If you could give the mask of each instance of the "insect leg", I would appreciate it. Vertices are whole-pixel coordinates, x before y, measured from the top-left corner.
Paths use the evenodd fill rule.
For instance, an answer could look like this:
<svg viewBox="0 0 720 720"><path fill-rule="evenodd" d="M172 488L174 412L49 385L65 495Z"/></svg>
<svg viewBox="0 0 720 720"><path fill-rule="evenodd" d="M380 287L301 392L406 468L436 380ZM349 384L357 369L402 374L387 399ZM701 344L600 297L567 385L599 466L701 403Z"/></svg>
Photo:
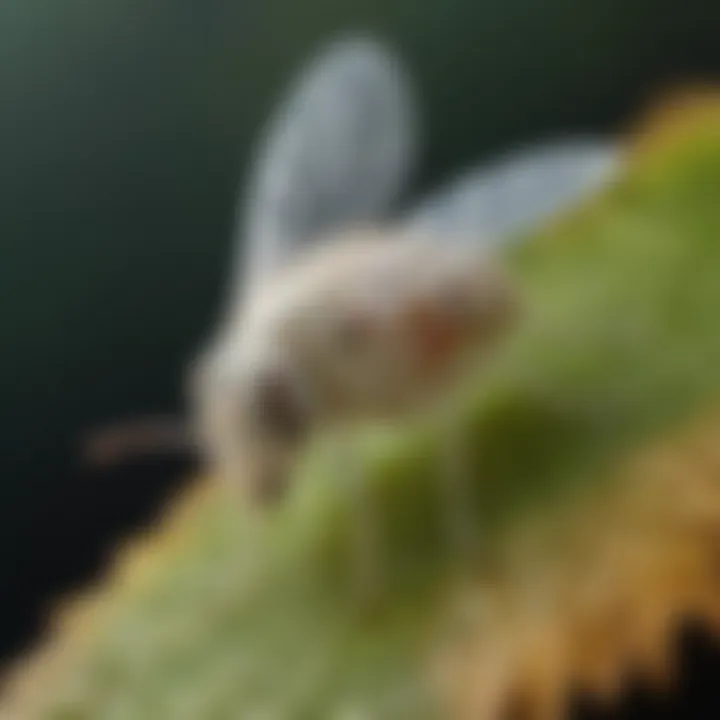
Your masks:
<svg viewBox="0 0 720 720"><path fill-rule="evenodd" d="M362 451L350 441L344 439L339 444L337 456L339 474L347 502L351 536L352 567L353 581L360 600L364 604L372 604L378 600L384 586L383 557L378 512L373 502L372 493L368 480L367 464L363 462Z"/></svg>
<svg viewBox="0 0 720 720"><path fill-rule="evenodd" d="M442 520L450 550L454 559L463 562L468 560L477 543L477 532L472 489L474 481L467 434L456 414L451 412L442 420L439 435L439 448L440 460L437 477L441 499Z"/></svg>

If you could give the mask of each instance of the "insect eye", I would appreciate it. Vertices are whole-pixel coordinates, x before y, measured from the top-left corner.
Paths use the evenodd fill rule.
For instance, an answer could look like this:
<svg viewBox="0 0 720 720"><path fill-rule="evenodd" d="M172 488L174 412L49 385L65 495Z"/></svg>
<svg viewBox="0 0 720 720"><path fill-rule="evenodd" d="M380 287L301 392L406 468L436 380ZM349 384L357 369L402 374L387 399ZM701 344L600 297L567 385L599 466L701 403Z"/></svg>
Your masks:
<svg viewBox="0 0 720 720"><path fill-rule="evenodd" d="M276 438L282 440L296 441L301 439L307 432L309 421L306 410L289 378L280 372L272 372L264 375L257 383L255 390L255 416L262 428Z"/></svg>

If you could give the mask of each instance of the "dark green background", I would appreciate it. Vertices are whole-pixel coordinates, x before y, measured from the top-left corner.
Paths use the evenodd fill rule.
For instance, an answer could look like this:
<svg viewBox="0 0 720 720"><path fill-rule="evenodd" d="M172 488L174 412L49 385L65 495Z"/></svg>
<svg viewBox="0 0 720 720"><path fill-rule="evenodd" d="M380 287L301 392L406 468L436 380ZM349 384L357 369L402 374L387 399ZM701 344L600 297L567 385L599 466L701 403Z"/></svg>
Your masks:
<svg viewBox="0 0 720 720"><path fill-rule="evenodd" d="M177 477L179 467L141 468L91 477L73 467L74 443L81 429L99 421L175 406L179 370L215 311L225 275L236 191L254 137L300 61L339 31L374 29L398 46L416 75L426 113L427 153L419 184L425 186L511 142L568 129L614 128L650 93L672 81L720 75L720 9L714 0L209 0L1 0L0 11L0 443L3 464L0 479L0 648L10 647L35 616L39 600L82 576L118 531L151 507Z"/></svg>

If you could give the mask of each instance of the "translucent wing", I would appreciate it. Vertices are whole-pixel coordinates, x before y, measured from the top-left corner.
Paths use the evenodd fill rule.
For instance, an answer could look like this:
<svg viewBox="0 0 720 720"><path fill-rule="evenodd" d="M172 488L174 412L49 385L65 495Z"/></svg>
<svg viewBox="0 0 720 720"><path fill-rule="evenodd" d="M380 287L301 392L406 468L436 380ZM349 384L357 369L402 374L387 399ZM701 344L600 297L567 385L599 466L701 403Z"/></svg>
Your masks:
<svg viewBox="0 0 720 720"><path fill-rule="evenodd" d="M483 237L487 243L509 243L522 232L579 202L585 197L599 190L613 179L621 163L621 149L611 141L598 138L579 138L546 142L509 153L486 165L470 171L423 201L406 219L410 226L468 238Z"/></svg>
<svg viewBox="0 0 720 720"><path fill-rule="evenodd" d="M399 61L379 42L360 36L334 42L306 67L271 121L260 148L241 209L236 244L238 266L232 282L239 287L250 287L283 262L305 241L347 223L376 219L384 214L397 198L410 171L416 140L414 109L409 85Z"/></svg>

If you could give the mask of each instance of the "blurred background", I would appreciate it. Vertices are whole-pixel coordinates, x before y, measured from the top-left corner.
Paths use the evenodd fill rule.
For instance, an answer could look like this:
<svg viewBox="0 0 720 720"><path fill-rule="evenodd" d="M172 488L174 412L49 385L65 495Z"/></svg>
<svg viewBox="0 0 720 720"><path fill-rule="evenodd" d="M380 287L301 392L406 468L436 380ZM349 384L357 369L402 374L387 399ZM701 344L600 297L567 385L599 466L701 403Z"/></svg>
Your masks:
<svg viewBox="0 0 720 720"><path fill-rule="evenodd" d="M720 5L712 0L397 0L392 3L369 0L103 0L4 0L0 7L0 309L0 659L8 659L34 637L51 600L93 577L119 539L154 516L170 493L192 475L191 458L168 458L93 474L79 470L76 445L83 431L119 418L178 409L180 371L215 315L226 278L237 192L259 131L300 64L321 44L341 32L358 29L376 32L397 47L414 73L425 120L422 164L415 189L417 193L502 149L525 140L577 130L617 131L656 93L684 82L720 78Z"/></svg>

